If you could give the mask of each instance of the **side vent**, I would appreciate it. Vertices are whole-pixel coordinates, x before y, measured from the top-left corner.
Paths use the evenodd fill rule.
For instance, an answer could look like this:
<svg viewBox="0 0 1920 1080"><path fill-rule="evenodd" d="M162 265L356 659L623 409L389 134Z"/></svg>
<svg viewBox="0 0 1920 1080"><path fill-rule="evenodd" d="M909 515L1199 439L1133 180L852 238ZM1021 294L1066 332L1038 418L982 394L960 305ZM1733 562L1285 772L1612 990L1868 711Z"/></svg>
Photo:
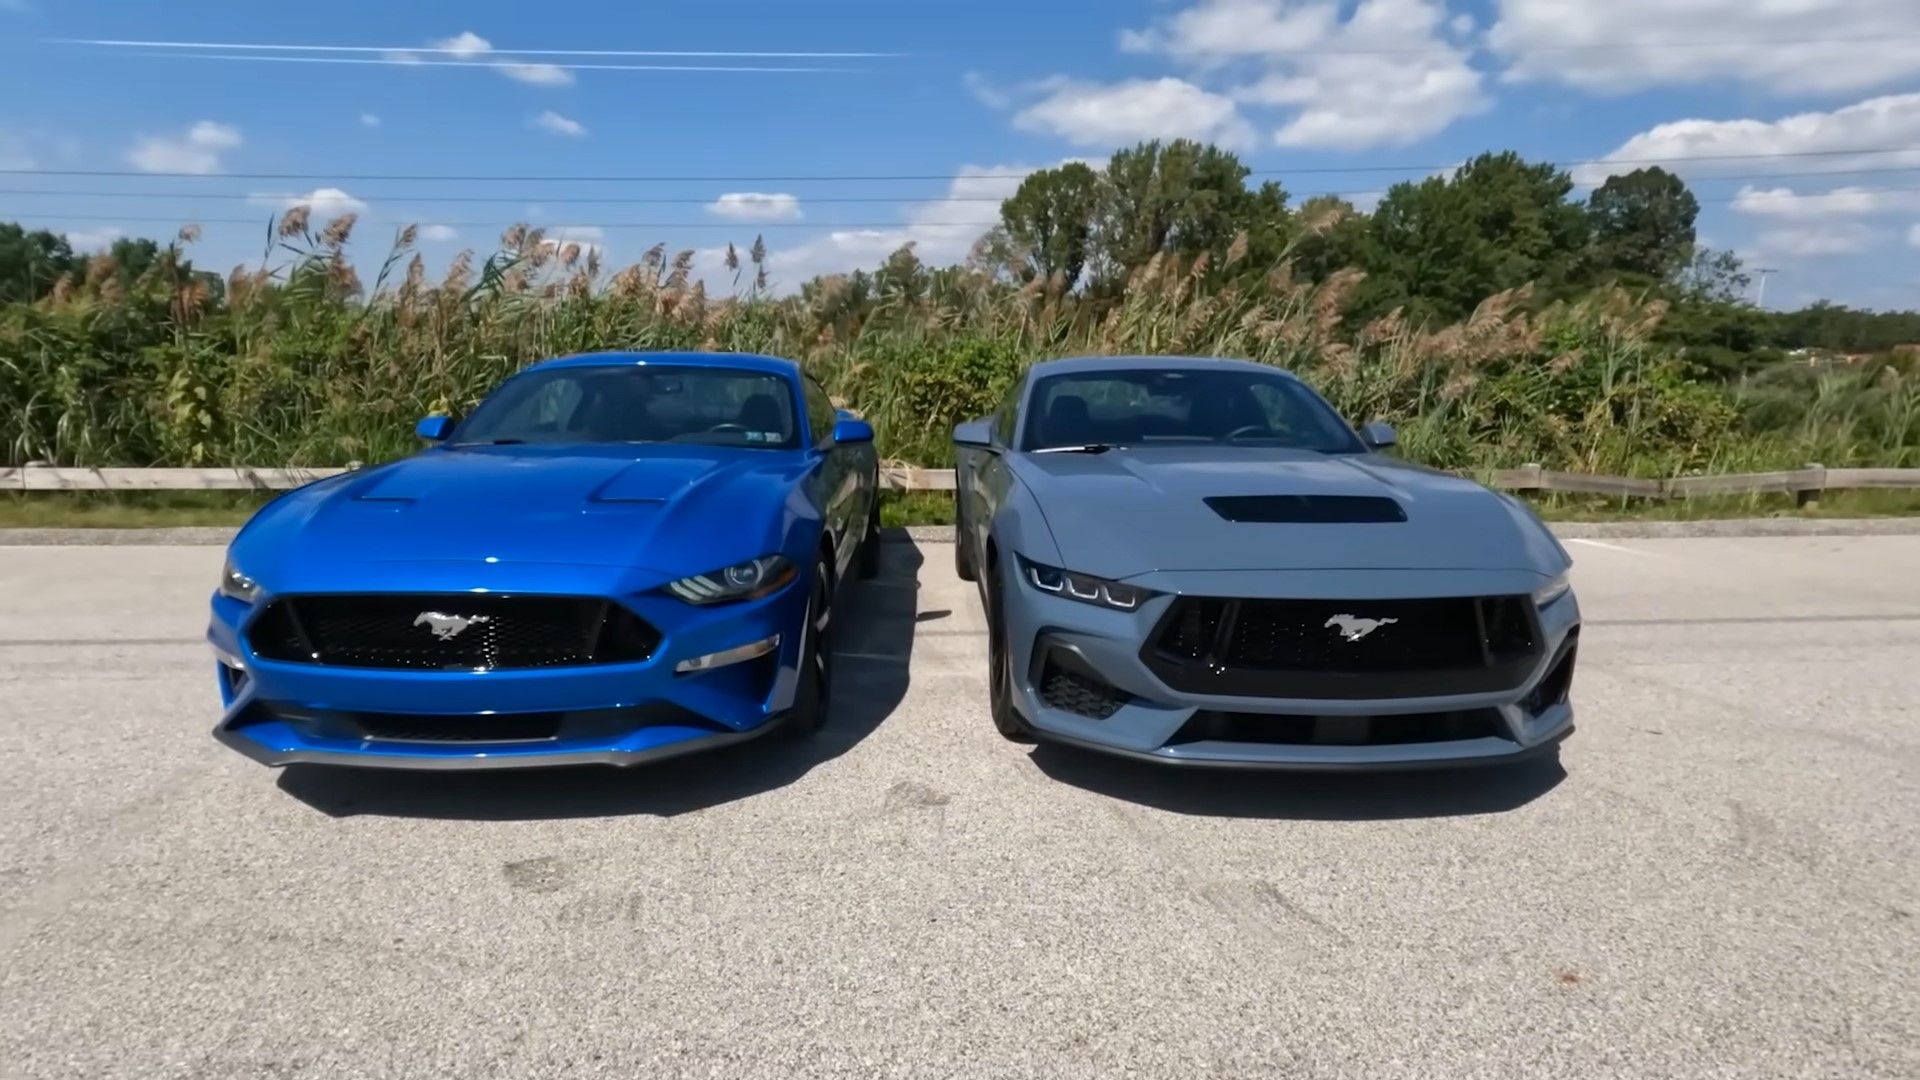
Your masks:
<svg viewBox="0 0 1920 1080"><path fill-rule="evenodd" d="M1244 523L1300 523L1304 524L1387 523L1405 522L1407 518L1403 508L1395 501L1385 497L1329 495L1208 496L1203 501L1225 520Z"/></svg>

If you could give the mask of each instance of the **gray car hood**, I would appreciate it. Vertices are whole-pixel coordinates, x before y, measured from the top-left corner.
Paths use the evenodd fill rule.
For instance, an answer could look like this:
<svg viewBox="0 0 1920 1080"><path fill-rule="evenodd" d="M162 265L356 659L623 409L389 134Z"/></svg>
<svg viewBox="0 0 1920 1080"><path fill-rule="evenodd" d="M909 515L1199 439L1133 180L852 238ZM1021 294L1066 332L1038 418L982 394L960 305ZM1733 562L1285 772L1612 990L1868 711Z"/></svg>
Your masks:
<svg viewBox="0 0 1920 1080"><path fill-rule="evenodd" d="M1377 455L1345 455L1251 447L1190 446L1119 449L1100 453L1010 454L1014 472L1033 493L1067 568L1114 579L1155 571L1351 569L1520 570L1557 574L1569 563L1562 547L1527 509L1470 481ZM1203 501L1208 496L1331 495L1389 497L1401 506L1408 520L1388 523L1280 524L1228 521Z"/></svg>

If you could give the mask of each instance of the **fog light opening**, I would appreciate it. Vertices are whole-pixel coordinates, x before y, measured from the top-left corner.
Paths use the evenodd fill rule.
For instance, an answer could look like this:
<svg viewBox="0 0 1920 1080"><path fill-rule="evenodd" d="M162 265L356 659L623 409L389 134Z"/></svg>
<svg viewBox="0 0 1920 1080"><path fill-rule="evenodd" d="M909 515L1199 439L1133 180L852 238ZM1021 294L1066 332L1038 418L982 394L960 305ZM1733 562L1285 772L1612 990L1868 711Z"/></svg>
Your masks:
<svg viewBox="0 0 1920 1080"><path fill-rule="evenodd" d="M681 661L676 664L674 670L677 675L693 674L755 659L772 653L780 645L780 635L774 635L763 639L729 649Z"/></svg>

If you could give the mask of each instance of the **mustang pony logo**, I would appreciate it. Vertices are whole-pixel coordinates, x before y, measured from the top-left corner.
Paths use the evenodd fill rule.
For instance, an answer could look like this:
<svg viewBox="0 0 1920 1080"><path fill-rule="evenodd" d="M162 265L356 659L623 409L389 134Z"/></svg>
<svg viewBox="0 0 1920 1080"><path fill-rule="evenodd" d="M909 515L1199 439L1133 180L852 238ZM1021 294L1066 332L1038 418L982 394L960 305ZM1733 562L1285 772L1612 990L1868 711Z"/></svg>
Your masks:
<svg viewBox="0 0 1920 1080"><path fill-rule="evenodd" d="M1383 626L1394 624L1400 620L1393 618L1374 619L1357 617L1350 614L1338 614L1328 619L1322 626L1330 628L1337 627L1346 642L1357 642Z"/></svg>
<svg viewBox="0 0 1920 1080"><path fill-rule="evenodd" d="M490 616L481 615L469 617L428 611L420 613L413 622L413 626L427 625L434 636L439 640L447 641L461 634L472 625L488 623L492 621Z"/></svg>

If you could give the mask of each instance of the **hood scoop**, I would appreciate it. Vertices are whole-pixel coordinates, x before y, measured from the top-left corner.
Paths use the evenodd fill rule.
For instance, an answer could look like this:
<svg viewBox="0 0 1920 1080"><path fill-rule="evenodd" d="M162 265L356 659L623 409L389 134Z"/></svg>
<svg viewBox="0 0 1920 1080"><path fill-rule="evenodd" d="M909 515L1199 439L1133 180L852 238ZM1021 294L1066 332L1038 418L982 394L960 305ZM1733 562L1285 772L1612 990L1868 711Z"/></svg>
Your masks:
<svg viewBox="0 0 1920 1080"><path fill-rule="evenodd" d="M1208 496L1203 501L1223 519L1238 523L1342 524L1406 522L1407 517L1403 508L1394 499L1372 496L1326 495L1295 495Z"/></svg>

